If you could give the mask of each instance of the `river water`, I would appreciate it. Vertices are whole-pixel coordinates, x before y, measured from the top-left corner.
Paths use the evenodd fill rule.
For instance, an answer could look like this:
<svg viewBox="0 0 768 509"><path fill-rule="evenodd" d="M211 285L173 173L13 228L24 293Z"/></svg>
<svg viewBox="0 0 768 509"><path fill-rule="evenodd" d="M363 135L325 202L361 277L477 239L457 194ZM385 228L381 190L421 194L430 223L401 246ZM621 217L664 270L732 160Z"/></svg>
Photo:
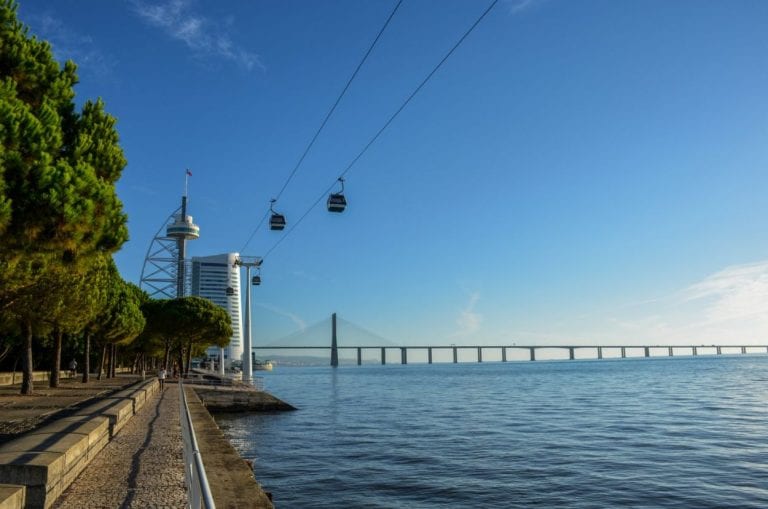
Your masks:
<svg viewBox="0 0 768 509"><path fill-rule="evenodd" d="M272 491L277 508L615 508L768 508L768 355L661 359L368 366L297 368L279 368L265 376L266 390L301 409L295 412L254 415L220 415L216 420L243 457L255 460L256 477L267 491Z"/></svg>

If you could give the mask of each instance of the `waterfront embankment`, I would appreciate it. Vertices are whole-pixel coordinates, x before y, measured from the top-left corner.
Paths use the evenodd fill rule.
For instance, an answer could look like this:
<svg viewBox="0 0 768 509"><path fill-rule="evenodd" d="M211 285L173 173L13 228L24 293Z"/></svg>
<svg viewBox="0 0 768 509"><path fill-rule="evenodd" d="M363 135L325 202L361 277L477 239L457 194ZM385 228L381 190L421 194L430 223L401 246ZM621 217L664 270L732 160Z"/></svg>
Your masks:
<svg viewBox="0 0 768 509"><path fill-rule="evenodd" d="M186 503L179 408L179 386L169 381L161 393L154 378L145 381L133 376L121 376L114 379L83 384L74 380L66 380L56 389L40 388L35 396L18 396L18 385L5 387L0 395L0 405L4 410L0 419L0 429L4 430L6 456L0 467L0 483L15 485L0 490L2 508L41 507L184 507ZM254 478L251 466L238 455L223 435L192 387L188 386L186 391L193 423L213 494L218 507L272 508L271 502ZM229 388L228 393L249 392L248 388ZM24 487L20 494L18 486Z"/></svg>

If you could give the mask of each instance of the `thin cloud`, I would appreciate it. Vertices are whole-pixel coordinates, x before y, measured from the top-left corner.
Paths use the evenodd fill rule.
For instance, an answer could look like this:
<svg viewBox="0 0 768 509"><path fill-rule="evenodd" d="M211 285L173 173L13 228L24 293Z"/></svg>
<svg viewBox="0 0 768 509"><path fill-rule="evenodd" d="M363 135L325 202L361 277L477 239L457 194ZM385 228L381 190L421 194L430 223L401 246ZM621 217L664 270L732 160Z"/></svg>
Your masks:
<svg viewBox="0 0 768 509"><path fill-rule="evenodd" d="M106 55L96 47L92 37L78 33L67 26L50 12L46 12L42 14L30 14L25 17L36 34L42 39L50 42L55 58L60 61L73 60L78 66L78 72L92 75L99 78L112 78L115 65L114 59Z"/></svg>
<svg viewBox="0 0 768 509"><path fill-rule="evenodd" d="M708 323L718 323L744 319L752 317L768 319L768 260L755 263L728 267L685 289L681 294L683 302L706 301L705 314Z"/></svg>
<svg viewBox="0 0 768 509"><path fill-rule="evenodd" d="M167 36L182 42L196 54L200 56L221 58L235 63L248 70L264 67L257 55L244 49L233 42L229 31L232 24L232 18L227 18L221 23L192 11L189 0L171 0L163 2L145 2L141 0L132 0L131 4L135 13L149 25L161 29Z"/></svg>
<svg viewBox="0 0 768 509"><path fill-rule="evenodd" d="M535 6L544 2L546 0L507 0L508 10L509 13L514 15L529 9Z"/></svg>
<svg viewBox="0 0 768 509"><path fill-rule="evenodd" d="M301 317L294 313L285 310L270 304L264 303L254 303L254 305L289 319L303 332L307 329L306 323Z"/></svg>
<svg viewBox="0 0 768 509"><path fill-rule="evenodd" d="M479 330L482 324L483 316L475 310L476 305L480 298L479 292L471 292L466 306L460 311L455 323L459 329L448 337L455 337L468 336L473 334Z"/></svg>

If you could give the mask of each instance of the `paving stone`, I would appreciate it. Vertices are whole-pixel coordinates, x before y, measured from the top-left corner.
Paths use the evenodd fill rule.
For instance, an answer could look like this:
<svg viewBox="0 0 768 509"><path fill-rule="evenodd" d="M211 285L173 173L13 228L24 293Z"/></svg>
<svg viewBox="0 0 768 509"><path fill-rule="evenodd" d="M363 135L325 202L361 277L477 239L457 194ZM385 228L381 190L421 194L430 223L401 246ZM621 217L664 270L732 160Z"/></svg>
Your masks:
<svg viewBox="0 0 768 509"><path fill-rule="evenodd" d="M185 508L187 496L184 483L183 450L179 418L179 397L178 386L167 383L165 391L150 398L140 410L100 452L56 502L53 507L63 509L132 508Z"/></svg>

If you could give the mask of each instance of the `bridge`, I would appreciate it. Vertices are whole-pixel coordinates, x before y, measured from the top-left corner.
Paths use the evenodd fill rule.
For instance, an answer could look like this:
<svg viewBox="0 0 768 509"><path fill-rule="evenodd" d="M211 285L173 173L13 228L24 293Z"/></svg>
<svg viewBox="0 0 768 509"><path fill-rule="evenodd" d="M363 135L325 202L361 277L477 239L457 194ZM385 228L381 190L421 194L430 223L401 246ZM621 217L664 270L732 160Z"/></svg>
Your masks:
<svg viewBox="0 0 768 509"><path fill-rule="evenodd" d="M400 364L408 364L408 351L419 351L426 352L426 363L432 364L437 351L447 351L452 354L452 363L459 363L459 351L476 351L476 361L482 364L484 352L500 352L502 362L508 362L512 358L507 354L511 351L527 351L526 359L537 361L536 351L549 350L567 351L569 360L584 359L602 359L613 352L617 358L638 357L670 357L686 355L761 354L768 354L768 345L745 344L741 345L726 344L698 345L555 345L456 345L397 345L350 322L342 321L347 325L360 331L380 342L371 344L339 345L338 338L338 320L335 312L331 318L330 345L295 344L310 333L300 331L270 345L251 347L256 351L272 350L291 351L303 350L330 351L331 366L337 367L339 363L339 351L352 351L356 353L357 366L363 364L363 353L372 350L380 354L381 365L387 364L387 352L391 350L400 351ZM577 350L591 353L590 357L576 356ZM326 319L310 328L327 327Z"/></svg>

